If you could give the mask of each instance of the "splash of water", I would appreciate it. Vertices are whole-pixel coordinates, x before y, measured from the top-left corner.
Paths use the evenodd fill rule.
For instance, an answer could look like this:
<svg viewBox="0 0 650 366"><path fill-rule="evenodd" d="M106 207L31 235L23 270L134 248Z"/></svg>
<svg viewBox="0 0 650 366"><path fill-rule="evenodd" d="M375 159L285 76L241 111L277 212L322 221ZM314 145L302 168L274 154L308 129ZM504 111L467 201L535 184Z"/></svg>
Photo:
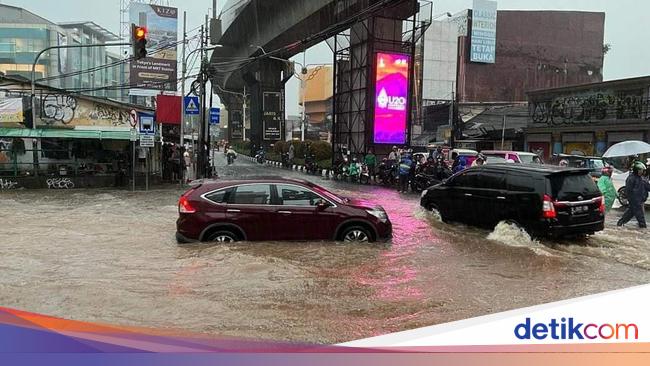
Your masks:
<svg viewBox="0 0 650 366"><path fill-rule="evenodd" d="M512 247L517 247L526 248L539 255L554 256L547 247L542 244L537 240L533 239L524 229L515 223L502 220L488 236L487 239L493 241Z"/></svg>

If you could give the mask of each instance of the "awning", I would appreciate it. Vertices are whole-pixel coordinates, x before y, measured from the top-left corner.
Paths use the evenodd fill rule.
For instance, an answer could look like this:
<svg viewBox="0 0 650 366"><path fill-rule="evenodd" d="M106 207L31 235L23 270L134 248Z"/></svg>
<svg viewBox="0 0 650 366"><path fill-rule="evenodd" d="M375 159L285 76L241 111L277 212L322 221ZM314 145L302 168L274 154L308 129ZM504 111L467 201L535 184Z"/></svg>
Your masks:
<svg viewBox="0 0 650 366"><path fill-rule="evenodd" d="M0 137L21 138L58 138L81 139L96 139L100 140L104 139L113 140L130 140L130 131L114 130L88 130L66 129L39 129L15 128L0 128Z"/></svg>

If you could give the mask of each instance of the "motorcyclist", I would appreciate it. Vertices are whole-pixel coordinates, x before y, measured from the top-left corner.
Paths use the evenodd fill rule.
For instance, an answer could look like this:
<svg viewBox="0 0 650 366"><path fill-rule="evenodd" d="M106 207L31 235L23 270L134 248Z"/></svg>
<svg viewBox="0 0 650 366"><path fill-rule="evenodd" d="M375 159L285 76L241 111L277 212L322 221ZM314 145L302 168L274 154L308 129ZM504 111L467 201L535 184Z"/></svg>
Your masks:
<svg viewBox="0 0 650 366"><path fill-rule="evenodd" d="M467 163L465 157L461 156L459 157L458 158L458 163L454 169L453 170L454 174L455 173L465 170L467 167Z"/></svg>
<svg viewBox="0 0 650 366"><path fill-rule="evenodd" d="M613 172L613 167L606 167L602 169L602 175L599 179L597 184L599 189L604 196L606 213L609 212L613 205L615 200L617 197L617 193L611 179L611 176Z"/></svg>
<svg viewBox="0 0 650 366"><path fill-rule="evenodd" d="M407 153L401 158L398 169L399 173L399 192L407 193L408 189L408 185L410 173L412 169L413 162L411 159L410 155Z"/></svg>
<svg viewBox="0 0 650 366"><path fill-rule="evenodd" d="M227 152L226 150L226 154L228 161L228 163L231 164L233 163L237 156L237 154L233 148L229 146Z"/></svg>
<svg viewBox="0 0 650 366"><path fill-rule="evenodd" d="M644 164L637 162L632 168L626 182L625 190L629 204L627 209L617 224L619 227L624 225L630 221L634 217L635 217L640 228L646 228L647 226L645 217L644 206L645 202L648 198L648 191L650 191L650 183L643 179L642 177L645 172L646 168Z"/></svg>
<svg viewBox="0 0 650 366"><path fill-rule="evenodd" d="M471 165L471 167L481 166L485 164L487 159L486 159L485 155L481 154L480 153Z"/></svg>
<svg viewBox="0 0 650 366"><path fill-rule="evenodd" d="M350 165L349 169L349 173L351 177L358 177L360 173L360 166L356 157L355 157Z"/></svg>

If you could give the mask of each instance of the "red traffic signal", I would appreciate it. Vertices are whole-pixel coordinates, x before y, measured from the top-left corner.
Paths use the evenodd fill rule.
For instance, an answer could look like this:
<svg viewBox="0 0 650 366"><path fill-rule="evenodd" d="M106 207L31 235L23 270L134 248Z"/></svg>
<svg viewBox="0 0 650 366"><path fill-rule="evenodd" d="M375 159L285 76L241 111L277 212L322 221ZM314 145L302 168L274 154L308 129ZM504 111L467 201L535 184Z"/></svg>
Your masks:
<svg viewBox="0 0 650 366"><path fill-rule="evenodd" d="M134 24L132 24L131 35L132 50L132 54L135 60L139 60L146 57L147 55L146 45L147 41L147 30L145 27L137 26Z"/></svg>

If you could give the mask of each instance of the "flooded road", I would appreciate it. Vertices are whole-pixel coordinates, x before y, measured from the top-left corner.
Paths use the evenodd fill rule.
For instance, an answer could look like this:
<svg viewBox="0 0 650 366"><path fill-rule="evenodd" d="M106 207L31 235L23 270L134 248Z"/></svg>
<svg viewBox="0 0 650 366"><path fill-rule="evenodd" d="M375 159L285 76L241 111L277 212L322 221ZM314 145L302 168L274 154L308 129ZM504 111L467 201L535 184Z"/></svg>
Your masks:
<svg viewBox="0 0 650 366"><path fill-rule="evenodd" d="M206 245L178 246L174 239L179 187L136 193L111 190L23 191L0 192L1 222L0 231L0 305L71 319L136 326L172 328L220 335L326 343L341 342L642 284L650 283L650 232L634 229L632 224L620 229L613 227L621 211L614 211L605 231L579 243L534 241L512 226L500 225L493 232L441 223L420 208L418 195L404 195L382 188L311 179L341 194L371 200L384 205L394 225L394 238L391 244L354 245L335 243L239 243L231 245ZM239 160L234 166L217 168L223 177L263 174L304 176Z"/></svg>

